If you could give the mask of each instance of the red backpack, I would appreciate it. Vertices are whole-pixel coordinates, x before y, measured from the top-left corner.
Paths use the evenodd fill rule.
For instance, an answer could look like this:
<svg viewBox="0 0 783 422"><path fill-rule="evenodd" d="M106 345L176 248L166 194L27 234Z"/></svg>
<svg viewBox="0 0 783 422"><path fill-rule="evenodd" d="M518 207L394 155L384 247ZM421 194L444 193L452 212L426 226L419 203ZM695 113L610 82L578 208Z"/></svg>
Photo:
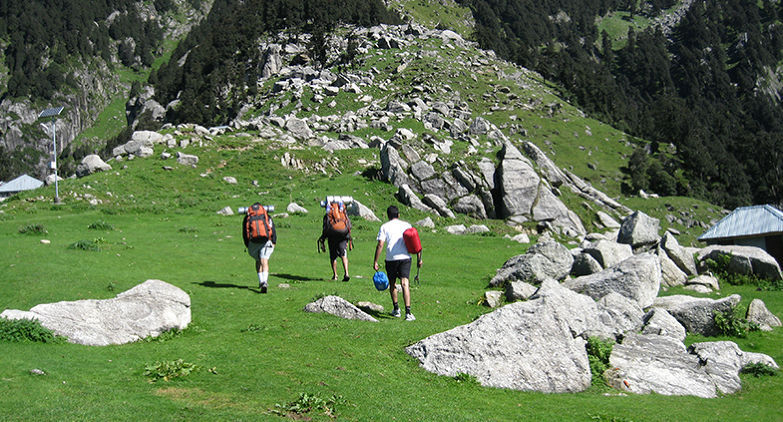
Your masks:
<svg viewBox="0 0 783 422"><path fill-rule="evenodd" d="M258 203L256 203L247 209L247 217L245 227L245 233L248 240L253 241L259 241L264 238L270 239L271 237L272 224L265 208Z"/></svg>
<svg viewBox="0 0 783 422"><path fill-rule="evenodd" d="M327 208L327 220L328 228L331 233L340 234L344 235L349 233L348 219L345 212L345 208L338 203L332 203Z"/></svg>
<svg viewBox="0 0 783 422"><path fill-rule="evenodd" d="M414 227L410 227L403 232L403 238L406 248L409 253L419 253L422 249L420 240L417 229Z"/></svg>

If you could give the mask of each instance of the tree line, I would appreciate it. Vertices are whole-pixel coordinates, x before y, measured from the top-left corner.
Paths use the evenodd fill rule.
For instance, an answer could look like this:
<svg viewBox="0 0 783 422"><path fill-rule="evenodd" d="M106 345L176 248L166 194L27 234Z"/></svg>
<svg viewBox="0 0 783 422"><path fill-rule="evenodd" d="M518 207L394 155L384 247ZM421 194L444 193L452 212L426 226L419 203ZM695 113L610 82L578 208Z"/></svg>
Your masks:
<svg viewBox="0 0 783 422"><path fill-rule="evenodd" d="M78 88L72 73L72 62L77 61L88 64L93 58L100 58L111 67L112 59L119 52L122 63L130 67L138 56L144 66L151 65L154 51L162 40L163 32L155 20L145 21L140 17L135 6L140 0L103 0L98 2L83 0L40 0L36 1L0 1L0 40L6 40L3 57L9 72L9 79L2 97L20 98L29 97L48 100L57 92L70 88ZM174 8L173 0L156 0L152 3L160 14Z"/></svg>
<svg viewBox="0 0 783 422"><path fill-rule="evenodd" d="M537 71L560 84L565 95L594 116L634 135L651 141L629 158L627 169L629 175L628 192L646 189L665 195L685 195L699 197L730 208L751 203L783 203L783 132L781 107L775 72L783 57L783 27L779 18L783 4L767 0L752 2L741 0L695 0L668 36L655 26L636 32L629 28L625 45L616 50L607 31L597 32L596 19L616 10L651 18L678 2L671 0L644 2L621 0L462 0L473 12L476 21L475 36L483 48L493 49L501 56Z"/></svg>

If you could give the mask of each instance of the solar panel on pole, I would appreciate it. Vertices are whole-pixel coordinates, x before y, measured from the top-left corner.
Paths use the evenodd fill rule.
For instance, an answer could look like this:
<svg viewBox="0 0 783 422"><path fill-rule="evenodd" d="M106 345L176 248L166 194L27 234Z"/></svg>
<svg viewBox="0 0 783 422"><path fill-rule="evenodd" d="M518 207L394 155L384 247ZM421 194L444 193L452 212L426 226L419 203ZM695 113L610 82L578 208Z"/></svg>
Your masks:
<svg viewBox="0 0 783 422"><path fill-rule="evenodd" d="M62 106L58 106L43 110L39 115L38 118L42 118L51 117L53 145L53 155L52 168L54 172L55 190L55 204L60 202L59 196L59 192L57 170L57 160L56 131L56 124L55 124L57 116L63 111L64 107Z"/></svg>

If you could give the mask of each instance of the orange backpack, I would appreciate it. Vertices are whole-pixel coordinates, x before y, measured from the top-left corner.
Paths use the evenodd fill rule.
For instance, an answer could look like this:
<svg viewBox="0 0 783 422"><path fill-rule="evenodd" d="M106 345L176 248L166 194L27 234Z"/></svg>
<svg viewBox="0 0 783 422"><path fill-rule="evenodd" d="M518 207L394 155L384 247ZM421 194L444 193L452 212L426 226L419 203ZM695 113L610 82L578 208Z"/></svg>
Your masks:
<svg viewBox="0 0 783 422"><path fill-rule="evenodd" d="M258 242L264 238L269 239L271 238L272 223L266 210L260 203L256 203L247 209L247 217L245 227L245 232L247 239Z"/></svg>
<svg viewBox="0 0 783 422"><path fill-rule="evenodd" d="M327 220L328 228L331 233L344 235L349 233L348 220L345 212L345 208L338 203L332 203L327 208Z"/></svg>

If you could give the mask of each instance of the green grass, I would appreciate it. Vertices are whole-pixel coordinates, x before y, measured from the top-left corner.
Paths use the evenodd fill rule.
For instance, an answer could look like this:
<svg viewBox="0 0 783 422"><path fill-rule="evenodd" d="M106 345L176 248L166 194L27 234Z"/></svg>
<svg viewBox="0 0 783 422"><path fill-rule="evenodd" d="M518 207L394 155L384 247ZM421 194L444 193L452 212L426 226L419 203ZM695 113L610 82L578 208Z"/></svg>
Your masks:
<svg viewBox="0 0 783 422"><path fill-rule="evenodd" d="M201 156L196 170L154 157L124 162L128 167L60 183L62 205L52 205L52 186L0 203L0 309L29 309L37 304L69 300L110 298L146 280L160 279L184 289L191 296L193 321L188 328L158 341L142 341L119 346L89 347L72 344L0 343L0 405L7 420L138 420L141 414L167 420L279 420L283 417L348 420L546 420L556 414L559 420L778 420L783 377L743 375L743 392L713 400L684 397L620 395L599 385L579 394L543 394L482 387L468 377L442 377L423 370L403 349L427 336L465 324L490 310L478 304L491 276L510 257L523 252L526 246L501 238L509 229L501 222L486 222L497 234L486 236L454 236L443 232L444 225L476 222L462 215L454 221L434 217L437 231L420 230L425 252L420 285L412 287L413 309L418 319L413 324L380 314L376 323L343 320L326 314L304 314L303 307L317 296L336 294L352 302L371 301L390 308L388 293L373 288L371 263L379 223L354 220L354 250L349 253L352 277L349 283L327 281L331 274L327 257L316 250L322 215L317 202L329 193L353 195L382 218L396 188L354 174L367 168L359 160L378 166L377 150L338 151L333 155L314 150L294 150L290 152L308 163L328 159L338 162L342 173L304 175L278 166L283 150L270 150L265 144L251 150L218 136L214 148L185 150ZM219 208L245 206L257 200L283 209L292 200L309 209L311 213L276 219L280 241L271 259L270 291L265 295L257 294L254 262L244 251L240 235L241 216L217 216ZM753 332L736 341L743 350L766 353L783 363L783 334L779 328L771 333ZM744 305L754 297L761 297L773 313L783 314L783 292L759 292L748 286L725 286L720 294L741 293ZM99 244L99 251L70 250L69 245L85 240ZM31 224L46 227L47 234L30 236L18 230ZM428 215L401 206L403 219L415 221ZM76 197L88 192L105 202L94 207ZM196 369L182 376L150 382L158 374L186 372L192 364ZM237 185L226 184L221 178L231 175L240 180ZM106 224L115 229L96 231L89 226ZM48 375L30 375L33 368L41 369ZM42 245L41 235L52 242ZM690 335L689 342L702 340Z"/></svg>

